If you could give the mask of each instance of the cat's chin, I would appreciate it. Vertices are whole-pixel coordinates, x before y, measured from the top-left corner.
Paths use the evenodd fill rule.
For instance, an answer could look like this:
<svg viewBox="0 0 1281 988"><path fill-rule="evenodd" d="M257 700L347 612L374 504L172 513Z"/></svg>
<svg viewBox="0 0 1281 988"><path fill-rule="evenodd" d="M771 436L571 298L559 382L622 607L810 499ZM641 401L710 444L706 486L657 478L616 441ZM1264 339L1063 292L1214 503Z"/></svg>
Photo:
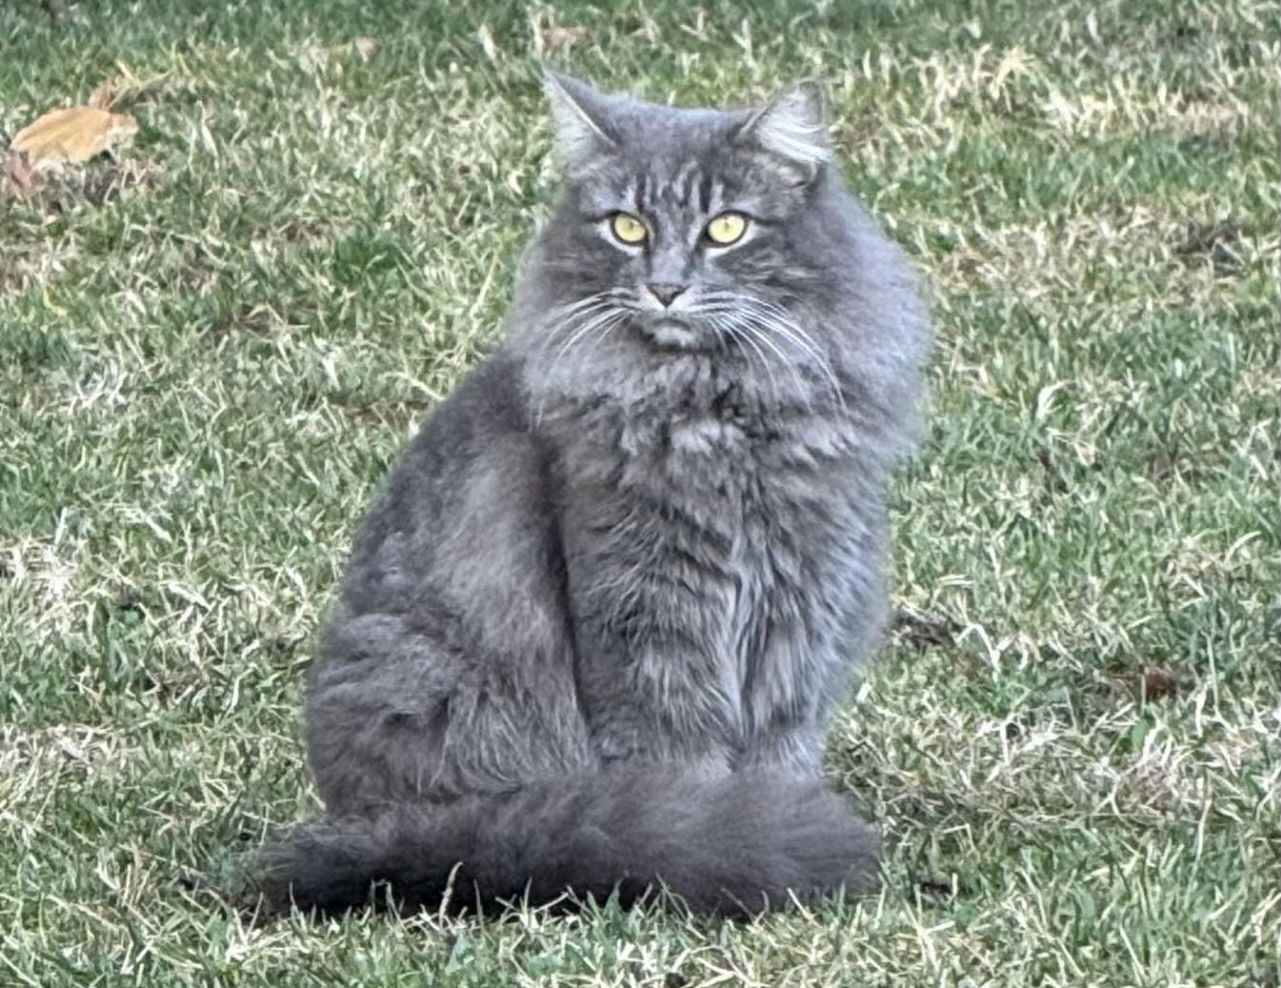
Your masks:
<svg viewBox="0 0 1281 988"><path fill-rule="evenodd" d="M650 343L661 349L676 351L702 351L710 348L711 343L705 330L672 319L661 319L639 325L638 330Z"/></svg>

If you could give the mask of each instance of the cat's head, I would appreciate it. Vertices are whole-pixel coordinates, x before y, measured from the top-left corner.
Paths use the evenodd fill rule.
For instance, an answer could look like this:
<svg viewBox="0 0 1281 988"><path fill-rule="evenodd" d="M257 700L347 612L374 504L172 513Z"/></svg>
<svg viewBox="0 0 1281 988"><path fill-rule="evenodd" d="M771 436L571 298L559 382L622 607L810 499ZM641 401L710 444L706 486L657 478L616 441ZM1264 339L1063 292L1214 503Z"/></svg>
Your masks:
<svg viewBox="0 0 1281 988"><path fill-rule="evenodd" d="M839 293L851 252L848 210L832 165L822 94L813 83L796 84L763 108L727 111L668 107L599 92L580 80L549 74L546 84L565 180L562 202L537 240L531 286L558 344L577 346L606 336L629 337L661 352L720 351L738 348L772 361L780 350L790 364L804 360L805 350L826 348L799 324Z"/></svg>

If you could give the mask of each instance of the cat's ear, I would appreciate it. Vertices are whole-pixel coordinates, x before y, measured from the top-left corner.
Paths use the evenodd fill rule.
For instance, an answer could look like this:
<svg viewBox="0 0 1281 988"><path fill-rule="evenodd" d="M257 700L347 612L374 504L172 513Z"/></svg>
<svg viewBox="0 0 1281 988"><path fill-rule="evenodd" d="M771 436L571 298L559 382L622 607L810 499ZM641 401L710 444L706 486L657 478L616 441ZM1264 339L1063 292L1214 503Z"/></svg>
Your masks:
<svg viewBox="0 0 1281 988"><path fill-rule="evenodd" d="M570 174L586 171L603 154L616 149L617 141L610 133L607 121L606 98L589 84L581 80L547 70L544 74L544 89L547 96L555 129L558 154Z"/></svg>
<svg viewBox="0 0 1281 988"><path fill-rule="evenodd" d="M822 165L831 159L832 153L822 90L814 81L803 81L783 91L768 105L754 113L739 130L739 139L750 141L801 168L808 177L816 175Z"/></svg>

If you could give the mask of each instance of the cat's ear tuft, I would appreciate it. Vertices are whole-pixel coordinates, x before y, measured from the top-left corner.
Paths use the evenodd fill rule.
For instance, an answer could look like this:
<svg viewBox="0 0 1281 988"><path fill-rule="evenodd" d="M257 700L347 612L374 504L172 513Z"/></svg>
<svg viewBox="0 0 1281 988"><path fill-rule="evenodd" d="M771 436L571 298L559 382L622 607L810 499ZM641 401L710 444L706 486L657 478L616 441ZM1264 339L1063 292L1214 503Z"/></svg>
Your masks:
<svg viewBox="0 0 1281 988"><path fill-rule="evenodd" d="M606 98L589 84L579 79L546 70L544 74L544 88L549 104L554 125L558 153L567 170L572 174L585 170L602 154L616 147L616 140L610 135L606 119L607 115Z"/></svg>
<svg viewBox="0 0 1281 988"><path fill-rule="evenodd" d="M817 172L820 166L831 159L832 152L826 118L824 96L818 84L811 81L803 81L783 91L770 104L753 114L740 131L743 137L803 168L812 174Z"/></svg>

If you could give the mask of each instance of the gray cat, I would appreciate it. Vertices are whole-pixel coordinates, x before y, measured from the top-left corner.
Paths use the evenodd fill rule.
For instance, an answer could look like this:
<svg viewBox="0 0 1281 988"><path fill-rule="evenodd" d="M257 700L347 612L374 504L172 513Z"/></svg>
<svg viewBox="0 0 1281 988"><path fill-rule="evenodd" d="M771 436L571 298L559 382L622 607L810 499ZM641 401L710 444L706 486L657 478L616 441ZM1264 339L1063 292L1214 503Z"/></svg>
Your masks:
<svg viewBox="0 0 1281 988"><path fill-rule="evenodd" d="M907 264L849 195L831 158L820 92L804 83L757 112L670 108L597 92L581 81L551 75L546 82L567 180L559 205L530 247L505 340L426 422L360 532L305 700L309 761L329 815L268 850L261 885L268 907L337 911L382 898L410 908L553 900L564 892L634 901L663 884L699 913L743 915L842 889L857 893L876 884L879 840L819 780L824 724L884 624L887 472L909 443L929 325Z"/></svg>

